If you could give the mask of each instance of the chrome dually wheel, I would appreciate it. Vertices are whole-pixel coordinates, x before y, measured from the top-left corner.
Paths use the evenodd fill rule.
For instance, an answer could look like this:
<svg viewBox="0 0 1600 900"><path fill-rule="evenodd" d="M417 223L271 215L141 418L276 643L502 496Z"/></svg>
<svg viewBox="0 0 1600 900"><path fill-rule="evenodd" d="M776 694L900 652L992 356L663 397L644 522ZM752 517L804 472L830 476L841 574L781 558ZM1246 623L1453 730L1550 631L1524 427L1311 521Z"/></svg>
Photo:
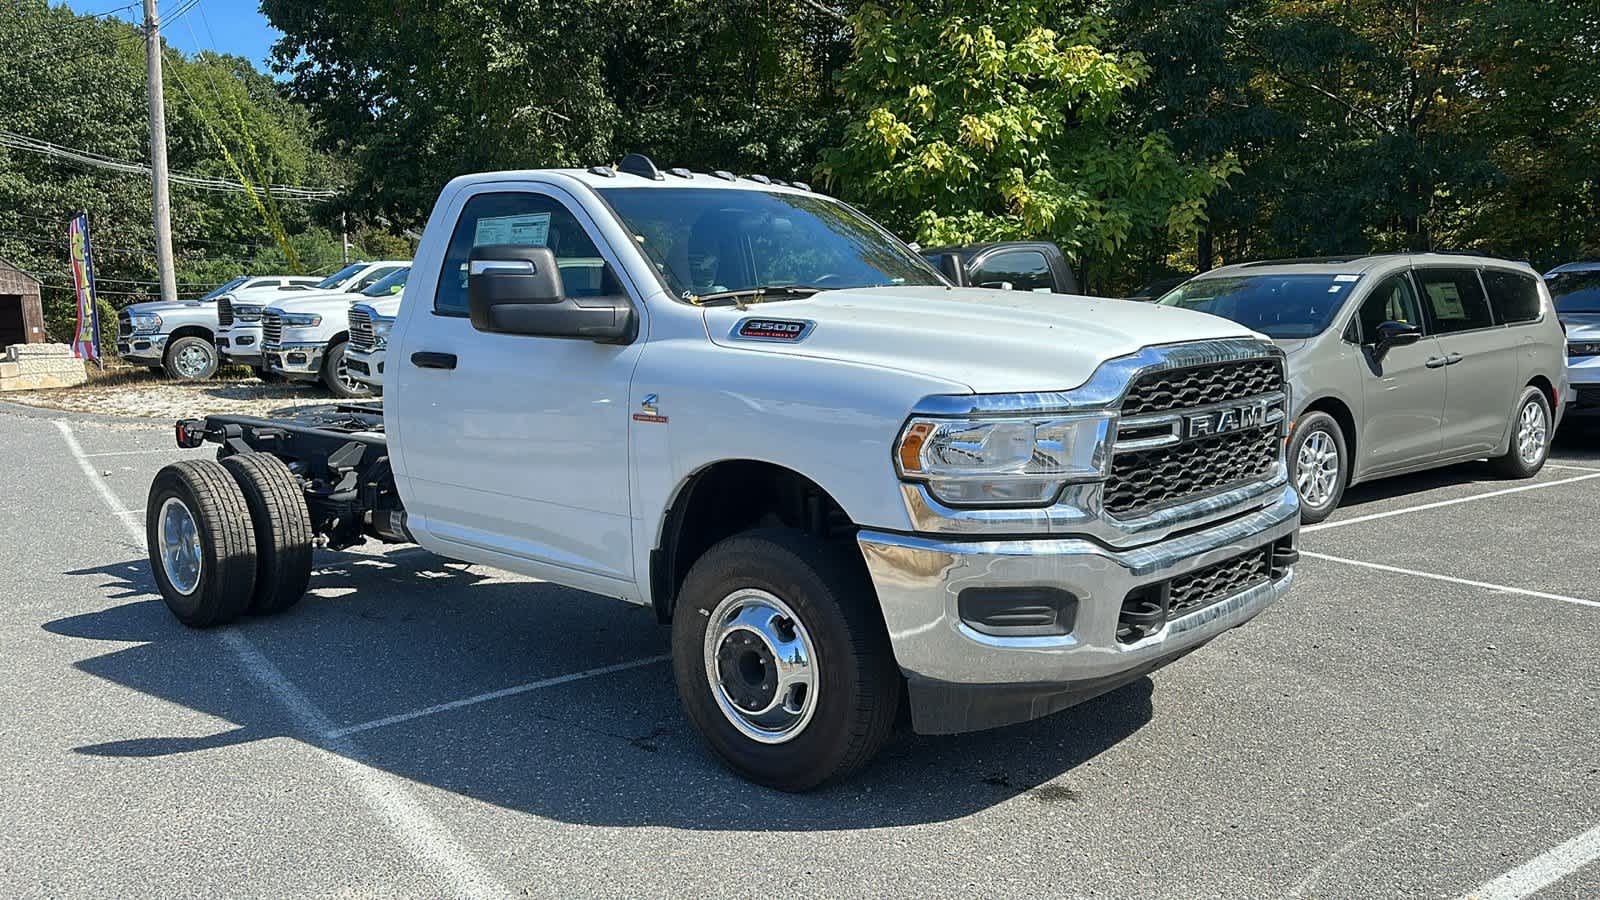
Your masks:
<svg viewBox="0 0 1600 900"><path fill-rule="evenodd" d="M727 595L712 612L704 643L705 669L711 691L725 718L746 737L765 744L785 743L803 731L816 709L821 675L811 637L795 612L775 595L761 589L745 588Z"/></svg>
<svg viewBox="0 0 1600 900"><path fill-rule="evenodd" d="M194 515L183 501L176 497L169 497L164 503L159 513L159 552L164 571L173 588L183 595L192 595L199 584L203 568L203 549Z"/></svg>

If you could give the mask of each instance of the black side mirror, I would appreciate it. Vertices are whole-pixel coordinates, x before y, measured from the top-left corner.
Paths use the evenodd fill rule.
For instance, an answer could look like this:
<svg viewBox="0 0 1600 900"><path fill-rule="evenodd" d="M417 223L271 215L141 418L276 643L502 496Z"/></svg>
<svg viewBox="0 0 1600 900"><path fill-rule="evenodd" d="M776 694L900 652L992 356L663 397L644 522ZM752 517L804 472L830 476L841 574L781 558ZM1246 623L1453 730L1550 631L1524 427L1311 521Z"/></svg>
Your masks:
<svg viewBox="0 0 1600 900"><path fill-rule="evenodd" d="M517 245L487 245L474 248L469 256L467 285L469 319L476 330L497 333L589 339L599 342L629 342L635 332L634 309L626 296L567 297L554 253L548 248Z"/></svg>
<svg viewBox="0 0 1600 900"><path fill-rule="evenodd" d="M941 253L938 257L937 267L954 286L964 286L968 285L966 269L963 258L957 253Z"/></svg>
<svg viewBox="0 0 1600 900"><path fill-rule="evenodd" d="M1378 326L1373 352L1376 359L1381 360L1392 348L1416 344L1422 336L1421 329L1417 326L1395 321L1385 321Z"/></svg>

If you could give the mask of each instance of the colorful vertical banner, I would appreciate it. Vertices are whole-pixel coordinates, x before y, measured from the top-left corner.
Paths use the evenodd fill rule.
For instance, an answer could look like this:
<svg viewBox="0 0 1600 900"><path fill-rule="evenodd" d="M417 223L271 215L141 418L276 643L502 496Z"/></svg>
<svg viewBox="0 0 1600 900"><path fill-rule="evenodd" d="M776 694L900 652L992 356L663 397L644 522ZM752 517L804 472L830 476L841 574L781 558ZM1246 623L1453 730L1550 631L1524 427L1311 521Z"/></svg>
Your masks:
<svg viewBox="0 0 1600 900"><path fill-rule="evenodd" d="M73 346L75 356L81 359L91 359L98 362L101 358L100 337L87 213L81 213L69 223L69 250L77 307L77 325Z"/></svg>

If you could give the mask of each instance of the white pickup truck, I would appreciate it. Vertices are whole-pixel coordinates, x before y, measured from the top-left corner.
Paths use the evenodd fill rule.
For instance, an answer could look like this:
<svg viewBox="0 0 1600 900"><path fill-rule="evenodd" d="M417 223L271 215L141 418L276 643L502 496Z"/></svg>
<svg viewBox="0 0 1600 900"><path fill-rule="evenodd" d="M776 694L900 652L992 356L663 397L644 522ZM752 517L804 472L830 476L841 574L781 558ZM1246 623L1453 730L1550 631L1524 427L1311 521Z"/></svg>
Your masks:
<svg viewBox="0 0 1600 900"><path fill-rule="evenodd" d="M345 362L349 378L367 385L376 392L381 392L386 361L387 341L403 299L403 293L353 304L349 313L349 347Z"/></svg>
<svg viewBox="0 0 1600 900"><path fill-rule="evenodd" d="M332 274L308 284L297 284L283 289L239 290L224 294L218 304L219 328L217 334L217 346L227 363L253 367L258 377L270 380L278 377L265 364L262 352L262 311L279 300L311 294L342 293L349 295L363 291L379 280L408 265L407 261L381 260L352 263Z"/></svg>
<svg viewBox="0 0 1600 900"><path fill-rule="evenodd" d="M348 367L347 355L351 347L350 308L356 303L400 296L408 279L410 267L407 263L355 294L338 292L305 294L277 299L262 312L263 339L261 349L268 370L281 377L303 381L319 380L336 396L351 399L362 399L371 395L372 389L367 383L355 379Z"/></svg>
<svg viewBox="0 0 1600 900"><path fill-rule="evenodd" d="M1291 587L1299 511L1282 459L1287 395L1282 352L1232 322L1174 308L953 286L900 240L840 201L765 178L660 170L632 154L617 168L504 172L459 177L445 188L427 225L392 333L384 406L352 404L294 420L221 415L178 422L179 446L219 445L218 460L176 462L157 474L146 506L150 562L170 611L197 628L288 609L307 589L313 539L338 550L368 540L415 543L446 557L493 566L652 608L671 629L673 672L685 715L716 755L748 779L785 790L804 790L863 766L889 736L904 701L917 731L949 734L1044 716L1142 676L1253 618Z"/></svg>

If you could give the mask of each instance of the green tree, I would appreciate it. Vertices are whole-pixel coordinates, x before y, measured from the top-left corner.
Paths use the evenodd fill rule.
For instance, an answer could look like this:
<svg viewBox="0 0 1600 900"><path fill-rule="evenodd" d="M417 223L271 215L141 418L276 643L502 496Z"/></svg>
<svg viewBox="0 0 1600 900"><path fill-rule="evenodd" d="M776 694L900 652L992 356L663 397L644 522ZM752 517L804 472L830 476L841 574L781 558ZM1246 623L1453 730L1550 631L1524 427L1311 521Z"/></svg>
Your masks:
<svg viewBox="0 0 1600 900"><path fill-rule="evenodd" d="M1001 5L972 0L943 0L930 4L902 0L864 6L855 16L855 57L843 78L851 118L842 147L826 162L825 175L901 230L935 243L1047 236L1092 271L1091 281L1118 280L1118 262L1130 248L1155 239L1191 235L1204 224L1206 202L1234 169L1225 153L1198 164L1181 157L1162 133L1132 127L1128 98L1149 72L1141 55L1106 49L1102 18L1058 2L1024 0Z"/></svg>

